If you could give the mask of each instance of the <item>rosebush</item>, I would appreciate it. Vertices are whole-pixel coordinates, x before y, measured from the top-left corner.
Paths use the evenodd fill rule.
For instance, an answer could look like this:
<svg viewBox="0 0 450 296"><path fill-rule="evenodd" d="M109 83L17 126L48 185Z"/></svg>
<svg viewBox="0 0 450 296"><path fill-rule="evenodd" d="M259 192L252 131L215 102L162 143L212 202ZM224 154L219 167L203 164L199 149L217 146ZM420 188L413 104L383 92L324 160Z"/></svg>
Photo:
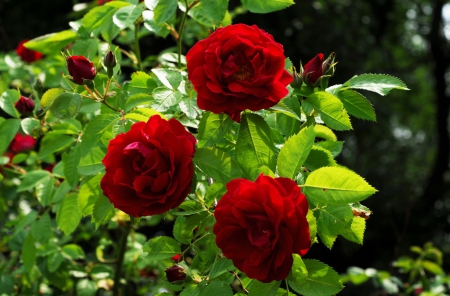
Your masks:
<svg viewBox="0 0 450 296"><path fill-rule="evenodd" d="M340 84L328 85L336 69L335 53L326 58L320 53L303 67L294 65L284 55L283 46L256 25L231 24L233 12L228 11L227 1L126 0L122 1L99 1L86 6L81 18L70 23L70 29L38 37L20 45L18 52L0 53L0 66L4 71L0 87L0 247L0 268L0 294L43 295L236 295L264 293L268 295L336 295L343 287L340 277L330 266L315 259L307 251L320 242L330 249L338 237L362 245L369 209L360 203L377 191L358 174L338 164L336 160L344 145L333 132L352 130L351 116L368 121L377 120L372 105L359 91L371 91L385 96L393 89L407 90L401 79L381 74L359 74ZM149 34L165 39L170 33L175 45L155 56L141 57L140 40ZM241 3L251 13L267 13L288 7L292 1L261 3L255 0Z"/></svg>

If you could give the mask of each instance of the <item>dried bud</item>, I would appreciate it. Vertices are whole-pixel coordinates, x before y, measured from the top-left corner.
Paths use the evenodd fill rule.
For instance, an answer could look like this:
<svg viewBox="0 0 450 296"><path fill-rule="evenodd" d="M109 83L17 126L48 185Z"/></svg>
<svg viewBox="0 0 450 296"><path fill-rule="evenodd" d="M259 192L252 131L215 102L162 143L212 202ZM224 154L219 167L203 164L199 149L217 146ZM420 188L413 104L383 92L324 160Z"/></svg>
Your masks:
<svg viewBox="0 0 450 296"><path fill-rule="evenodd" d="M33 100L27 97L23 96L21 96L19 100L14 105L17 110L23 115L29 114L29 113L33 112L34 108L35 108L35 104Z"/></svg>
<svg viewBox="0 0 450 296"><path fill-rule="evenodd" d="M168 268L165 270L166 276L169 282L174 283L180 281L184 281L186 278L186 272L184 268L178 265L173 265L173 266Z"/></svg>

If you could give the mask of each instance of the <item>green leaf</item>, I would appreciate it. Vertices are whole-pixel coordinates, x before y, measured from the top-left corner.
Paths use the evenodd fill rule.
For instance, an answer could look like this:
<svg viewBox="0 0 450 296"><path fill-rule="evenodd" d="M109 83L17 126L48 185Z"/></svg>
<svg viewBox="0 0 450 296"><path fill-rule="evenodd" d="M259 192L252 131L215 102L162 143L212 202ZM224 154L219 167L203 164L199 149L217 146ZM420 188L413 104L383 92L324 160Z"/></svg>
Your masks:
<svg viewBox="0 0 450 296"><path fill-rule="evenodd" d="M428 271L434 274L439 275L443 275L444 273L444 271L441 266L440 266L434 262L427 260L423 260L422 263L423 268Z"/></svg>
<svg viewBox="0 0 450 296"><path fill-rule="evenodd" d="M314 129L316 136L317 137L322 138L326 140L337 141L337 137L332 130L328 127L323 125L317 124L315 126L314 124Z"/></svg>
<svg viewBox="0 0 450 296"><path fill-rule="evenodd" d="M42 206L45 207L51 204L52 198L53 188L54 190L53 180L51 176L47 176L47 177L43 179L36 182L36 197Z"/></svg>
<svg viewBox="0 0 450 296"><path fill-rule="evenodd" d="M9 115L15 118L20 118L20 114L16 108L15 109L14 104L20 99L20 95L19 91L10 89L2 93L0 97L0 108L4 111Z"/></svg>
<svg viewBox="0 0 450 296"><path fill-rule="evenodd" d="M294 285L301 285L306 282L308 275L308 271L300 255L296 254L292 254L293 258L293 264L290 272L287 279L289 284L294 283Z"/></svg>
<svg viewBox="0 0 450 296"><path fill-rule="evenodd" d="M58 97L65 92L64 89L60 88L51 88L44 93L40 102L40 108L41 106L44 110L44 111L51 107L51 106L57 97Z"/></svg>
<svg viewBox="0 0 450 296"><path fill-rule="evenodd" d="M323 167L312 172L306 180L304 187L304 192L309 199L327 204L344 204L361 201L365 199L376 192L377 190L368 184L362 177L346 168L338 167Z"/></svg>
<svg viewBox="0 0 450 296"><path fill-rule="evenodd" d="M353 218L353 214L350 206L348 205L337 205L319 206L319 210L315 213L319 216L317 219L317 231L320 238L325 245L326 245L330 250L338 234L343 234L345 231L350 230Z"/></svg>
<svg viewBox="0 0 450 296"><path fill-rule="evenodd" d="M48 156L56 152L62 151L68 147L73 143L74 143L76 139L70 136L64 135L52 134L48 133L43 137L38 155L39 159L43 159Z"/></svg>
<svg viewBox="0 0 450 296"><path fill-rule="evenodd" d="M76 193L72 193L65 196L62 202L57 211L56 216L56 220L57 224L62 231L67 235L73 232L77 227L80 222L82 216L78 208L77 203L78 198Z"/></svg>
<svg viewBox="0 0 450 296"><path fill-rule="evenodd" d="M73 244L68 244L63 246L61 251L64 256L73 260L81 259L85 258L85 254L83 250L79 245Z"/></svg>
<svg viewBox="0 0 450 296"><path fill-rule="evenodd" d="M199 115L203 112L198 108L196 98L183 98L183 99L179 104L179 106L182 112L184 112L189 119L196 119L198 115Z"/></svg>
<svg viewBox="0 0 450 296"><path fill-rule="evenodd" d="M309 171L313 171L321 167L331 166L335 166L336 162L331 154L331 152L322 147L314 146L311 150L304 164L304 165Z"/></svg>
<svg viewBox="0 0 450 296"><path fill-rule="evenodd" d="M77 33L72 30L65 30L57 33L53 33L41 36L33 39L25 43L24 46L29 49L40 52L44 54L48 54L60 51L68 45L77 39Z"/></svg>
<svg viewBox="0 0 450 296"><path fill-rule="evenodd" d="M36 257L36 250L35 241L31 233L28 233L23 243L21 255L23 264L24 267L27 272L30 272L35 263Z"/></svg>
<svg viewBox="0 0 450 296"><path fill-rule="evenodd" d="M169 258L177 254L181 253L180 244L174 239L169 237L163 236L158 236L147 241L143 246L143 251L147 253L145 258L149 260L160 260Z"/></svg>
<svg viewBox="0 0 450 296"><path fill-rule="evenodd" d="M342 150L343 146L343 142L341 141L334 141L327 140L323 141L315 142L314 146L320 147L327 150L331 153L332 157L334 158L340 154Z"/></svg>
<svg viewBox="0 0 450 296"><path fill-rule="evenodd" d="M153 99L151 95L150 94L142 93L138 93L131 96L126 100L124 109L126 110L124 111L128 111L135 107L140 105L149 104Z"/></svg>
<svg viewBox="0 0 450 296"><path fill-rule="evenodd" d="M48 213L44 213L39 219L34 222L33 223L30 230L33 237L36 241L42 244L46 244L50 238L52 234L51 225L52 227L52 222Z"/></svg>
<svg viewBox="0 0 450 296"><path fill-rule="evenodd" d="M216 181L222 183L227 183L233 179L241 177L241 172L237 164L229 155L222 151L218 149L210 147L212 148L198 148L193 159L195 165L199 167L206 175L212 178Z"/></svg>
<svg viewBox="0 0 450 296"><path fill-rule="evenodd" d="M70 50L71 55L77 56L92 57L96 56L99 43L98 39L88 38L90 39L79 39L74 42L71 46L69 52Z"/></svg>
<svg viewBox="0 0 450 296"><path fill-rule="evenodd" d="M233 291L228 283L221 281L214 281L210 283L209 283L200 295L201 296L209 296L213 295L220 296L231 296L233 295Z"/></svg>
<svg viewBox="0 0 450 296"><path fill-rule="evenodd" d="M258 0L241 0L241 1L245 8L247 8L250 12L255 13L268 13L284 9L296 3L292 0L278 0L274 1Z"/></svg>
<svg viewBox="0 0 450 296"><path fill-rule="evenodd" d="M83 134L81 138L81 143L79 144L81 152L81 157L85 157L89 152L90 154L91 149L99 143L103 135L108 132L112 133L112 127L121 117L117 114L102 114L92 119L89 123L88 121Z"/></svg>
<svg viewBox="0 0 450 296"><path fill-rule="evenodd" d="M164 38L170 33L169 29L163 24L156 24L154 20L154 12L149 10L145 10L144 12L143 10L142 16L144 20L144 25L146 29L158 36L160 36Z"/></svg>
<svg viewBox="0 0 450 296"><path fill-rule="evenodd" d="M190 200L186 200L178 207L184 211L173 212L174 215L190 215L206 211L206 209L199 203L195 201Z"/></svg>
<svg viewBox="0 0 450 296"><path fill-rule="evenodd" d="M216 182L215 182L207 188L204 199L205 203L205 204L208 208L213 204L215 200L219 200L221 196L223 196L227 190L224 184Z"/></svg>
<svg viewBox="0 0 450 296"><path fill-rule="evenodd" d="M14 289L15 291L13 276L3 274L1 275L0 276L0 295L14 295Z"/></svg>
<svg viewBox="0 0 450 296"><path fill-rule="evenodd" d="M70 154L63 153L62 156L63 163L64 169L64 174L68 182L72 187L76 187L79 181L79 177L78 170L77 168L81 157L80 145L77 146L72 148L72 150L68 153Z"/></svg>
<svg viewBox="0 0 450 296"><path fill-rule="evenodd" d="M79 296L95 296L97 291L97 287L95 282L88 279L82 279L78 281L76 285L76 294Z"/></svg>
<svg viewBox="0 0 450 296"><path fill-rule="evenodd" d="M37 183L47 178L51 177L50 173L48 171L44 170L37 170L26 173L26 174L21 176L22 180L20 184L17 189L17 192L20 192L28 190L35 187Z"/></svg>
<svg viewBox="0 0 450 296"><path fill-rule="evenodd" d="M304 101L308 103L313 106L315 110L319 112L324 123L329 127L333 129L341 131L353 129L352 128L349 117L344 107L342 102L336 97L328 92L322 91L318 91L308 96Z"/></svg>
<svg viewBox="0 0 450 296"><path fill-rule="evenodd" d="M154 21L156 25L161 25L172 18L174 15L176 11L178 3L178 0L158 0L158 2L153 10L154 14Z"/></svg>
<svg viewBox="0 0 450 296"><path fill-rule="evenodd" d="M273 171L275 171L276 163L276 150L271 135L270 128L261 116L254 114L249 114L243 113L236 143L235 154L236 160L247 178L251 180L255 179L259 174L259 167L266 165Z"/></svg>
<svg viewBox="0 0 450 296"><path fill-rule="evenodd" d="M80 95L76 93L68 93L66 92L59 95L54 101L50 108L55 117L62 119L69 118L76 116L80 109L82 103L82 99Z"/></svg>
<svg viewBox="0 0 450 296"><path fill-rule="evenodd" d="M313 127L308 127L301 130L298 134L293 136L288 139L280 151L277 162L278 172L281 177L287 177L293 180L300 170L308 156L314 143L315 135Z"/></svg>
<svg viewBox="0 0 450 296"><path fill-rule="evenodd" d="M0 155L2 155L7 149L10 143L18 131L20 127L20 120L18 119L7 119L0 123Z"/></svg>
<svg viewBox="0 0 450 296"><path fill-rule="evenodd" d="M364 233L366 225L366 221L364 218L358 217L353 217L352 221L351 226L350 228L341 233L343 237L350 241L355 242L353 243L363 244L363 241Z"/></svg>
<svg viewBox="0 0 450 296"><path fill-rule="evenodd" d="M21 122L21 126L23 131L28 135L33 135L35 130L37 130L40 126L40 121L38 120L39 119L27 117L29 118L24 118Z"/></svg>
<svg viewBox="0 0 450 296"><path fill-rule="evenodd" d="M330 92L341 100L347 112L357 118L372 121L376 121L376 115L373 107L371 103L361 94L353 90L344 90L340 87L336 87L332 88L328 88L326 91Z"/></svg>
<svg viewBox="0 0 450 296"><path fill-rule="evenodd" d="M149 108L138 108L125 115L125 118L130 119L134 121L138 121L147 122L151 116L156 115L160 115L162 119L166 119L166 117L161 113L153 109Z"/></svg>
<svg viewBox="0 0 450 296"><path fill-rule="evenodd" d="M106 154L105 150L99 147L94 147L89 154L88 154L83 158L80 161L78 167L78 171L80 175L93 175L104 170L104 166L102 162L102 161Z"/></svg>
<svg viewBox="0 0 450 296"><path fill-rule="evenodd" d="M108 221L108 218L113 215L114 215L114 208L113 204L109 201L109 199L102 194L102 195L99 196L95 202L92 214L92 219L93 221L96 225L96 229L101 225Z"/></svg>
<svg viewBox="0 0 450 296"><path fill-rule="evenodd" d="M57 189L56 189L52 198L52 203L58 203L72 188L70 184L69 184L67 180L64 180Z"/></svg>
<svg viewBox="0 0 450 296"><path fill-rule="evenodd" d="M166 68L153 68L152 71L164 86L172 90L177 90L180 85L180 83L183 79L183 75L182 74L179 70Z"/></svg>
<svg viewBox="0 0 450 296"><path fill-rule="evenodd" d="M153 94L154 101L152 102L151 107L157 111L158 111L162 112L167 111L168 108L177 104L181 101L182 95L179 91L175 91L165 87L158 87L154 89Z"/></svg>
<svg viewBox="0 0 450 296"><path fill-rule="evenodd" d="M173 233L175 239L184 244L189 245L194 236L194 231L201 223L205 218L205 213L202 214L192 215L186 218L185 216L178 216L175 222Z"/></svg>
<svg viewBox="0 0 450 296"><path fill-rule="evenodd" d="M86 32L92 32L96 35L103 29L107 28L110 24L112 22L112 18L118 9L125 6L129 6L130 4L125 2L119 1L112 1L114 2L109 2L104 5L95 7L85 14L81 21L82 27L88 31Z"/></svg>
<svg viewBox="0 0 450 296"><path fill-rule="evenodd" d="M47 268L49 272L54 273L60 266L64 259L60 251L58 251L51 254L46 258L47 264Z"/></svg>
<svg viewBox="0 0 450 296"><path fill-rule="evenodd" d="M277 294L278 289L281 283L281 281L273 281L269 283L264 283L254 280L248 285L247 290L249 291L248 296L276 296Z"/></svg>
<svg viewBox="0 0 450 296"><path fill-rule="evenodd" d="M355 76L343 84L343 89L351 88L349 89L361 89L370 91L375 92L383 96L389 93L392 89L409 90L403 82L399 79L388 75L380 74L361 74L363 75Z"/></svg>
<svg viewBox="0 0 450 296"><path fill-rule="evenodd" d="M208 278L213 279L227 272L235 269L235 268L232 261L230 259L224 258L220 258L222 259L217 260L212 267L212 268Z"/></svg>
<svg viewBox="0 0 450 296"><path fill-rule="evenodd" d="M219 142L224 136L231 128L233 123L229 116L223 113L219 114L215 114L210 112L204 112L199 124L198 129L198 147L212 146Z"/></svg>
<svg viewBox="0 0 450 296"><path fill-rule="evenodd" d="M200 2L200 3L189 10L189 16L196 20L198 22L208 27L215 26L222 23L225 27L224 19L227 13L228 4L228 0L204 0ZM185 9L183 5L183 12Z"/></svg>
<svg viewBox="0 0 450 296"><path fill-rule="evenodd" d="M102 173L91 178L81 186L81 188L78 194L78 204L79 210L83 216L91 215L93 212L94 206L97 200L102 194L102 190L100 186L100 182L103 177Z"/></svg>
<svg viewBox="0 0 450 296"><path fill-rule="evenodd" d="M143 11L143 7L134 5L130 5L130 6L123 7L118 9L113 16L113 21L116 26L123 30L131 25L134 25L134 23L141 15Z"/></svg>
<svg viewBox="0 0 450 296"><path fill-rule="evenodd" d="M329 266L319 261L310 259L305 259L303 261L308 273L306 279L301 282L290 280L288 282L292 289L298 293L305 296L323 296L334 295L338 293L343 287L342 283L340 282L340 278L337 272L335 271Z"/></svg>

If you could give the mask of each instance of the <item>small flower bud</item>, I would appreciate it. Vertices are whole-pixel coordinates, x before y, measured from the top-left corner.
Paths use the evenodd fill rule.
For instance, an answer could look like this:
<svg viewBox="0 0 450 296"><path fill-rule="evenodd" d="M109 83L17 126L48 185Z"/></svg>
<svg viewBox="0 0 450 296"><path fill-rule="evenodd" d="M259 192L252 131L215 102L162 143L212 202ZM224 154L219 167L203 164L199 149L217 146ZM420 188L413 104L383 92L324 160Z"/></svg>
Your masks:
<svg viewBox="0 0 450 296"><path fill-rule="evenodd" d="M334 52L332 53L331 53L329 57L324 61L322 66L323 72L326 75L333 75L334 73L334 67L336 63L334 62L336 56Z"/></svg>
<svg viewBox="0 0 450 296"><path fill-rule="evenodd" d="M299 88L302 86L303 82L301 75L297 72L295 68L294 67L293 78L294 78L290 85L294 88L294 89Z"/></svg>
<svg viewBox="0 0 450 296"><path fill-rule="evenodd" d="M20 114L25 115L30 113L33 112L34 108L35 108L35 104L33 100L27 97L23 96L21 96L19 100L14 104L15 108L19 111Z"/></svg>
<svg viewBox="0 0 450 296"><path fill-rule="evenodd" d="M104 63L105 67L110 68L111 68L115 67L117 63L115 57L114 53L110 50L105 56L104 59Z"/></svg>
<svg viewBox="0 0 450 296"><path fill-rule="evenodd" d="M72 76L73 82L80 85L84 84L83 80L93 80L96 76L97 72L92 62L91 62L83 56L71 56L67 58L67 66L69 74Z"/></svg>
<svg viewBox="0 0 450 296"><path fill-rule="evenodd" d="M324 74L322 66L323 65L324 57L322 53L319 53L304 66L304 71L303 69L302 77L304 82L310 85L315 85L316 83L323 75Z"/></svg>
<svg viewBox="0 0 450 296"><path fill-rule="evenodd" d="M184 281L186 278L186 272L184 268L178 265L173 265L173 266L166 269L165 271L167 279L170 283L174 283L180 281Z"/></svg>
<svg viewBox="0 0 450 296"><path fill-rule="evenodd" d="M15 50L17 55L19 56L21 60L27 63L31 63L36 61L42 58L43 54L39 52L27 48L23 45L29 40L27 39L21 41Z"/></svg>
<svg viewBox="0 0 450 296"><path fill-rule="evenodd" d="M172 255L171 260L177 263L182 261L183 260L183 256L181 254L177 254L173 256Z"/></svg>

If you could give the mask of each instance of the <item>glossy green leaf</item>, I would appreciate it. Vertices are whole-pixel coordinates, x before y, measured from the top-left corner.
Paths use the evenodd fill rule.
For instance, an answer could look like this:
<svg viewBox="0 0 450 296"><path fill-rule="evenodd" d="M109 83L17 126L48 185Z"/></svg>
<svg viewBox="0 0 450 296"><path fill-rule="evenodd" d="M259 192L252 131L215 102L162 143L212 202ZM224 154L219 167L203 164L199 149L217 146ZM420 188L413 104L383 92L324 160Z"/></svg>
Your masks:
<svg viewBox="0 0 450 296"><path fill-rule="evenodd" d="M230 129L231 129L233 121L231 120L229 116L223 113L219 114L215 114L210 112L204 112L199 124L198 129L198 147L212 146L219 142Z"/></svg>
<svg viewBox="0 0 450 296"><path fill-rule="evenodd" d="M147 241L143 246L143 251L146 252L145 258L149 260L160 260L169 258L180 253L181 253L180 245L175 239L165 236L158 236Z"/></svg>
<svg viewBox="0 0 450 296"><path fill-rule="evenodd" d="M36 260L36 250L35 241L31 233L27 233L29 234L25 237L24 243L23 241L21 256L23 265L26 271L30 272L34 265Z"/></svg>
<svg viewBox="0 0 450 296"><path fill-rule="evenodd" d="M152 108L157 111L162 112L166 111L168 108L177 104L181 101L182 95L179 91L175 91L165 87L156 87L153 92L153 96L154 100L151 105Z"/></svg>
<svg viewBox="0 0 450 296"><path fill-rule="evenodd" d="M232 260L225 258L220 258L220 259L216 261L212 267L212 268L208 278L213 279L227 272L235 269Z"/></svg>
<svg viewBox="0 0 450 296"><path fill-rule="evenodd" d="M277 294L278 289L280 285L281 281L273 281L269 283L264 283L254 280L248 285L247 290L249 291L248 295L251 296L276 296Z"/></svg>
<svg viewBox="0 0 450 296"><path fill-rule="evenodd" d="M183 97L183 98L179 104L179 106L182 112L184 112L189 119L196 119L202 112L198 107L196 98L189 98Z"/></svg>
<svg viewBox="0 0 450 296"><path fill-rule="evenodd" d="M195 165L199 167L207 176L212 178L216 181L222 183L227 183L233 179L241 177L241 172L237 164L229 155L222 151L212 147L210 148L198 148L193 159Z"/></svg>
<svg viewBox="0 0 450 296"><path fill-rule="evenodd" d="M128 111L135 107L140 105L149 104L153 99L151 95L150 94L142 93L138 93L131 96L126 100L124 110L127 111Z"/></svg>
<svg viewBox="0 0 450 296"><path fill-rule="evenodd" d="M226 17L227 13L228 4L228 0L204 0L197 5L192 8L189 12L189 16L196 20L198 22L208 27L221 25L226 26L224 22L224 18ZM182 10L185 10L184 5Z"/></svg>
<svg viewBox="0 0 450 296"><path fill-rule="evenodd" d="M306 180L304 190L307 197L315 201L327 204L346 204L363 200L378 191L370 185L360 176L351 170L341 167L323 167L312 172Z"/></svg>
<svg viewBox="0 0 450 296"><path fill-rule="evenodd" d="M131 25L134 25L135 21L140 17L144 9L140 6L134 5L124 7L120 8L114 13L113 17L113 21L116 26L123 30Z"/></svg>
<svg viewBox="0 0 450 296"><path fill-rule="evenodd" d="M106 151L102 148L98 147L94 147L89 154L88 154L83 158L80 161L78 167L78 171L80 175L93 175L104 170L104 166L102 162L102 161L106 154Z"/></svg>
<svg viewBox="0 0 450 296"><path fill-rule="evenodd" d="M114 2L109 2L103 5L95 7L83 16L81 23L82 27L88 32L92 32L97 35L103 28L107 28L108 25L112 22L112 18L118 9L122 7L129 6L130 4L125 2L119 1L112 1Z"/></svg>
<svg viewBox="0 0 450 296"><path fill-rule="evenodd" d="M80 190L78 193L78 206L80 211L83 216L91 215L93 212L94 206L97 200L102 194L102 190L100 187L100 182L104 174L100 174L91 178L82 185Z"/></svg>
<svg viewBox="0 0 450 296"><path fill-rule="evenodd" d="M43 137L38 155L39 159L42 159L52 154L63 150L67 148L72 145L75 141L76 139L70 136L64 135L52 134L48 133Z"/></svg>
<svg viewBox="0 0 450 296"><path fill-rule="evenodd" d="M212 281L203 291L200 295L201 296L207 296L211 295L222 296L231 296L233 295L233 291L228 283L221 281Z"/></svg>
<svg viewBox="0 0 450 296"><path fill-rule="evenodd" d="M336 161L334 160L332 155L330 151L329 151L324 148L316 146L313 146L305 161L304 165L309 171L313 171L319 168L329 166L334 166L336 165Z"/></svg>
<svg viewBox="0 0 450 296"><path fill-rule="evenodd" d="M73 244L66 244L68 245L64 245L61 250L63 255L67 258L69 258L73 260L81 259L85 258L85 254L83 250L79 245Z"/></svg>
<svg viewBox="0 0 450 296"><path fill-rule="evenodd" d="M247 8L250 12L255 13L268 13L284 9L296 3L292 0L278 0L274 1L256 0L241 0L241 1L245 8Z"/></svg>
<svg viewBox="0 0 450 296"><path fill-rule="evenodd" d="M351 209L349 205L329 205L327 206L320 206L316 214L318 215L317 222L317 231L320 238L323 243L324 243L330 250L338 234L342 234L346 231L351 229L351 226L353 218L353 214Z"/></svg>
<svg viewBox="0 0 450 296"><path fill-rule="evenodd" d="M95 296L97 292L97 286L95 281L92 281L88 279L82 279L78 281L76 285L76 292L78 296Z"/></svg>
<svg viewBox="0 0 450 296"><path fill-rule="evenodd" d="M86 126L83 134L81 138L81 143L79 143L81 153L81 157L83 157L90 153L91 149L95 146L100 142L102 136L106 133L112 131L112 127L121 117L117 114L103 114L94 118L89 122L88 122Z"/></svg>
<svg viewBox="0 0 450 296"><path fill-rule="evenodd" d="M349 88L352 89L361 89L370 91L375 92L383 96L389 93L392 89L408 90L405 84L399 79L395 77L387 75L381 74L364 74L357 76L355 76L343 84L343 89Z"/></svg>
<svg viewBox="0 0 450 296"><path fill-rule="evenodd" d="M156 25L160 25L172 18L175 14L177 8L178 2L178 0L159 0L154 9L153 8L154 16L154 21Z"/></svg>
<svg viewBox="0 0 450 296"><path fill-rule="evenodd" d="M251 180L256 178L259 174L259 170L258 168L265 165L275 172L276 162L276 150L271 136L271 132L269 127L261 116L254 114L244 114L242 116L238 136L236 141L235 156L236 160L247 178Z"/></svg>
<svg viewBox="0 0 450 296"><path fill-rule="evenodd" d="M303 128L298 134L293 136L288 139L280 151L277 162L278 173L281 177L285 177L293 179L298 173L303 165L309 154L314 143L315 135L313 127L309 127L307 128Z"/></svg>
<svg viewBox="0 0 450 296"><path fill-rule="evenodd" d="M366 220L364 218L358 217L353 217L352 222L350 228L345 229L345 231L341 233L343 237L352 242L360 244L363 244L363 241L366 224Z"/></svg>
<svg viewBox="0 0 450 296"><path fill-rule="evenodd" d="M47 206L51 204L53 191L54 190L53 179L51 176L47 176L47 177L36 182L35 189L36 187L36 197L42 206L46 207Z"/></svg>
<svg viewBox="0 0 450 296"><path fill-rule="evenodd" d="M310 259L303 260L303 261L307 271L308 272L305 280L297 280L297 278L292 279L288 279L288 283L291 288L296 292L306 296L329 296L337 294L343 287L342 283L341 283L339 274L335 271L329 266L319 261Z"/></svg>
<svg viewBox="0 0 450 296"><path fill-rule="evenodd" d="M318 91L308 96L305 101L306 102L313 106L315 110L319 112L323 121L326 125L332 129L341 131L353 129L348 115L344 108L343 104L338 98L331 94L324 91Z"/></svg>
<svg viewBox="0 0 450 296"><path fill-rule="evenodd" d="M40 122L39 120L35 118L27 117L22 120L21 123L22 130L28 135L33 135L35 130L37 130L40 126Z"/></svg>
<svg viewBox="0 0 450 296"><path fill-rule="evenodd" d="M323 125L317 124L315 126L314 124L314 129L316 136L317 137L322 138L326 140L337 141L337 137L333 131L328 127Z"/></svg>
<svg viewBox="0 0 450 296"><path fill-rule="evenodd" d="M180 86L180 82L183 80L183 76L181 72L179 70L166 68L155 68L151 70L165 87L170 89L175 90Z"/></svg>
<svg viewBox="0 0 450 296"><path fill-rule="evenodd" d="M51 254L46 258L47 268L49 272L54 273L60 266L64 259L64 258L61 253L61 252L58 251Z"/></svg>
<svg viewBox="0 0 450 296"><path fill-rule="evenodd" d="M18 131L20 127L20 120L18 119L7 119L0 123L0 155L2 155L7 149L10 143Z"/></svg>
<svg viewBox="0 0 450 296"><path fill-rule="evenodd" d="M51 107L56 98L65 92L64 89L60 88L52 88L48 90L47 90L42 97L41 101L40 102L40 106L45 110L46 110Z"/></svg>
<svg viewBox="0 0 450 296"><path fill-rule="evenodd" d="M77 39L77 32L70 30L65 30L63 31L49 34L38 37L28 41L23 45L27 48L40 52L44 54L48 54L61 51L68 45Z"/></svg>
<svg viewBox="0 0 450 296"><path fill-rule="evenodd" d="M328 150L331 154L333 158L334 158L340 154L343 148L343 146L344 142L340 141L334 141L327 140L323 141L315 142L315 144L314 145L322 148Z"/></svg>
<svg viewBox="0 0 450 296"><path fill-rule="evenodd" d="M77 202L78 198L76 193L71 193L73 194L66 195L62 201L56 213L56 220L57 224L62 231L67 235L73 232L77 227L80 222L82 216L78 208Z"/></svg>
<svg viewBox="0 0 450 296"><path fill-rule="evenodd" d="M63 153L62 156L63 163L64 169L64 174L66 178L66 179L71 186L72 187L76 187L79 181L79 175L78 170L77 168L81 157L80 146L75 146L77 147L73 147L69 154Z"/></svg>
<svg viewBox="0 0 450 296"><path fill-rule="evenodd" d="M1 109L9 115L15 118L20 118L20 114L16 108L15 109L14 105L20 98L20 94L18 90L9 89L2 93L0 97L0 109Z"/></svg>
<svg viewBox="0 0 450 296"><path fill-rule="evenodd" d="M71 55L75 56L94 57L97 55L98 48L99 42L97 39L89 38L87 39L79 39L74 42L70 47L69 51Z"/></svg>
<svg viewBox="0 0 450 296"><path fill-rule="evenodd" d="M344 105L344 107L349 114L357 118L372 121L376 121L376 115L373 107L371 103L361 94L353 90L347 89L349 90L343 90L340 88L336 88L336 90L332 89L331 93L340 99Z"/></svg>
<svg viewBox="0 0 450 296"><path fill-rule="evenodd" d="M76 93L66 93L66 92L59 95L53 102L50 109L54 115L58 118L63 119L68 118L72 118L77 115L81 107L82 99L80 95Z"/></svg>

